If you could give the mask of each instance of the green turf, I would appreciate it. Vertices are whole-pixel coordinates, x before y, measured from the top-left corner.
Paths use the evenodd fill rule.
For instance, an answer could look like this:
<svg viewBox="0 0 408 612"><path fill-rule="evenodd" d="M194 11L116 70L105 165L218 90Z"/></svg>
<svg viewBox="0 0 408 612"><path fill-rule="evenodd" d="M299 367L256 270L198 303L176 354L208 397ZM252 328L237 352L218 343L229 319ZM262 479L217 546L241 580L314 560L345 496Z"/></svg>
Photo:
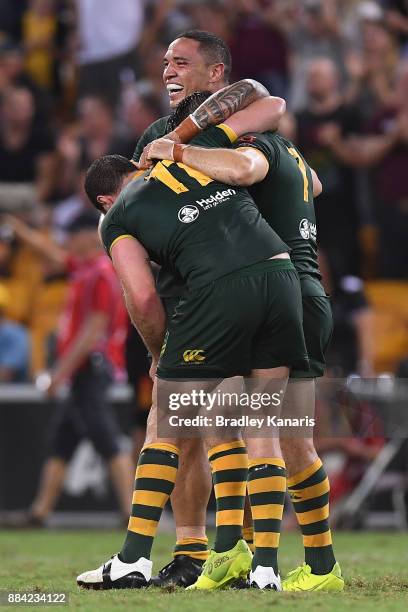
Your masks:
<svg viewBox="0 0 408 612"><path fill-rule="evenodd" d="M43 590L56 592L69 591L70 606L83 611L126 610L157 612L200 612L206 610L227 612L270 611L271 607L288 611L315 611L352 610L356 612L376 610L382 611L408 610L408 549L406 536L394 533L365 534L361 533L338 533L336 539L336 551L346 579L347 589L343 594L298 594L250 591L228 591L204 593L176 591L170 593L151 588L146 591L109 591L101 592L79 591L75 584L75 576L82 571L95 568L120 548L123 536L120 532L96 531L34 532L0 532L0 589L9 589L21 591ZM300 540L296 534L282 534L280 561L282 574L301 562ZM154 566L156 570L169 561L169 551L174 542L171 535L160 535L154 547ZM38 606L29 609L46 609Z"/></svg>

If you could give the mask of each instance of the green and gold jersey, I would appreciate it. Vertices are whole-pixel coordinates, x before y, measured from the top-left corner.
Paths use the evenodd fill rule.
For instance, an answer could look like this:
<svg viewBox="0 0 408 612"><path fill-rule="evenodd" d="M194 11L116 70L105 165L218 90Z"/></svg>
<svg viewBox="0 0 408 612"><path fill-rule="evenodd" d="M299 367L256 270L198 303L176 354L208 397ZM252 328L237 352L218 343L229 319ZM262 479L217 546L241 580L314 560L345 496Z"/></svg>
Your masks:
<svg viewBox="0 0 408 612"><path fill-rule="evenodd" d="M132 159L137 162L138 162L142 154L144 147L151 143L152 141L162 137L166 135L169 131L168 126L168 122L170 115L160 118L150 125L145 131L140 138L136 146Z"/></svg>
<svg viewBox="0 0 408 612"><path fill-rule="evenodd" d="M181 296L184 290L184 285L181 279L175 276L170 270L165 267L160 267L156 281L156 285L158 293L164 299L170 298L172 300ZM165 136L169 131L168 122L170 114L157 120L147 128L137 143L133 156L133 161L139 161L145 146L149 144L154 140Z"/></svg>
<svg viewBox="0 0 408 612"><path fill-rule="evenodd" d="M213 180L199 172L183 164L165 160L157 163L150 173L129 183L105 217L101 227L101 236L108 253L116 241L126 236L133 236L145 247L151 260L179 275L189 290L207 285L212 281L231 272L290 250L265 221L246 189L229 186ZM192 140L195 145L223 147L230 145L231 133L225 125L209 129Z"/></svg>
<svg viewBox="0 0 408 612"><path fill-rule="evenodd" d="M264 180L250 187L249 191L256 203L263 217L291 249L291 258L300 276L303 295L326 295L320 282L321 277L317 261L316 222L313 198L313 188L311 171L306 161L292 143L276 133L267 132L262 134L250 133L243 136L234 143L234 148L254 147L264 154L269 164L269 170Z"/></svg>

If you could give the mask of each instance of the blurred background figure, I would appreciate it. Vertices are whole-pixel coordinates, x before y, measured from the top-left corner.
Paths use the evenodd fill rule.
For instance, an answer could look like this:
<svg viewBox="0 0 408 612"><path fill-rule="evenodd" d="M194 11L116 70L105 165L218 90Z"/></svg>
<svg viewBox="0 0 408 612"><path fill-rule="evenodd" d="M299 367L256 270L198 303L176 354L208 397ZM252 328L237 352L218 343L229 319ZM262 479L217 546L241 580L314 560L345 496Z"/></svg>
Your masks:
<svg viewBox="0 0 408 612"><path fill-rule="evenodd" d="M0 382L21 382L27 379L29 362L29 340L27 330L21 325L5 318L5 312L10 301L10 294L0 283Z"/></svg>
<svg viewBox="0 0 408 612"><path fill-rule="evenodd" d="M138 72L138 58L136 50L141 35L144 22L143 3L132 0L122 0L118 11L118 5L110 0L75 0L75 6L77 14L78 54L79 71L78 80L79 96L104 94L113 105L118 101L120 93L120 86L124 71Z"/></svg>
<svg viewBox="0 0 408 612"><path fill-rule="evenodd" d="M109 260L103 251L96 229L95 215L89 211L78 215L67 228L69 236L67 251L43 241L41 235L20 223L15 225L15 232L33 247L44 252L58 264L65 266L69 274L68 290L64 309L59 321L57 343L57 358L50 372L39 377L39 386L51 398L55 398L62 384L71 380L69 398L61 403L53 416L49 434L49 456L43 468L38 492L29 512L18 525L39 525L43 523L56 504L63 485L67 464L78 444L84 437L89 438L100 455L106 460L123 516L127 518L131 500L133 463L129 454L121 448L120 430L106 396L109 385L123 376L124 362L124 344L126 336L127 318L118 283Z"/></svg>
<svg viewBox="0 0 408 612"><path fill-rule="evenodd" d="M33 96L29 89L21 87L11 87L3 95L1 103L0 144L0 189L2 183L22 183L31 184L33 191L33 197L40 202L46 201L51 195L55 180L55 144L51 132L39 122L35 115L36 110Z"/></svg>

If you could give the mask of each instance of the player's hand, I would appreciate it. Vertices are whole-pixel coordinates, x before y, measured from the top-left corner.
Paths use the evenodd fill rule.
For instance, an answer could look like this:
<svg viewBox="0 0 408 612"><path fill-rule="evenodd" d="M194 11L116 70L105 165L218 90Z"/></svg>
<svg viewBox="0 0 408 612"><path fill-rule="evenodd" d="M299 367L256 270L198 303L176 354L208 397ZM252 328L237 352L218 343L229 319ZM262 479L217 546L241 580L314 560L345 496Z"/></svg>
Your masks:
<svg viewBox="0 0 408 612"><path fill-rule="evenodd" d="M181 144L180 143L182 142L178 133L174 130L170 132L165 136L165 139L171 140L175 143Z"/></svg>
<svg viewBox="0 0 408 612"><path fill-rule="evenodd" d="M153 164L149 158L148 160L149 150L150 149L152 142L145 147L141 156L138 163L138 168L141 170L145 170L150 168L154 165Z"/></svg>
<svg viewBox="0 0 408 612"><path fill-rule="evenodd" d="M166 138L161 138L152 142L149 149L148 154L148 159L164 160L173 160L173 155L174 141Z"/></svg>

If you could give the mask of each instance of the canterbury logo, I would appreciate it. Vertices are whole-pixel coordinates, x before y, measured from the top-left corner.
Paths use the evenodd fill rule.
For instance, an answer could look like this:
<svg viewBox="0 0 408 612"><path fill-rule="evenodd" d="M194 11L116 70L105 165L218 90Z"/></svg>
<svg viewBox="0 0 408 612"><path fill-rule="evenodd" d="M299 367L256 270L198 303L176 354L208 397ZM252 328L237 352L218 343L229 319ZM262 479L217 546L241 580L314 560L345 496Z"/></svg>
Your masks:
<svg viewBox="0 0 408 612"><path fill-rule="evenodd" d="M302 496L300 494L299 496L297 491L293 491L289 490L289 496L292 501L297 501L302 500Z"/></svg>
<svg viewBox="0 0 408 612"><path fill-rule="evenodd" d="M183 354L183 358L184 362L188 363L191 362L201 362L205 360L205 356L203 355L204 351L205 350L186 350Z"/></svg>

